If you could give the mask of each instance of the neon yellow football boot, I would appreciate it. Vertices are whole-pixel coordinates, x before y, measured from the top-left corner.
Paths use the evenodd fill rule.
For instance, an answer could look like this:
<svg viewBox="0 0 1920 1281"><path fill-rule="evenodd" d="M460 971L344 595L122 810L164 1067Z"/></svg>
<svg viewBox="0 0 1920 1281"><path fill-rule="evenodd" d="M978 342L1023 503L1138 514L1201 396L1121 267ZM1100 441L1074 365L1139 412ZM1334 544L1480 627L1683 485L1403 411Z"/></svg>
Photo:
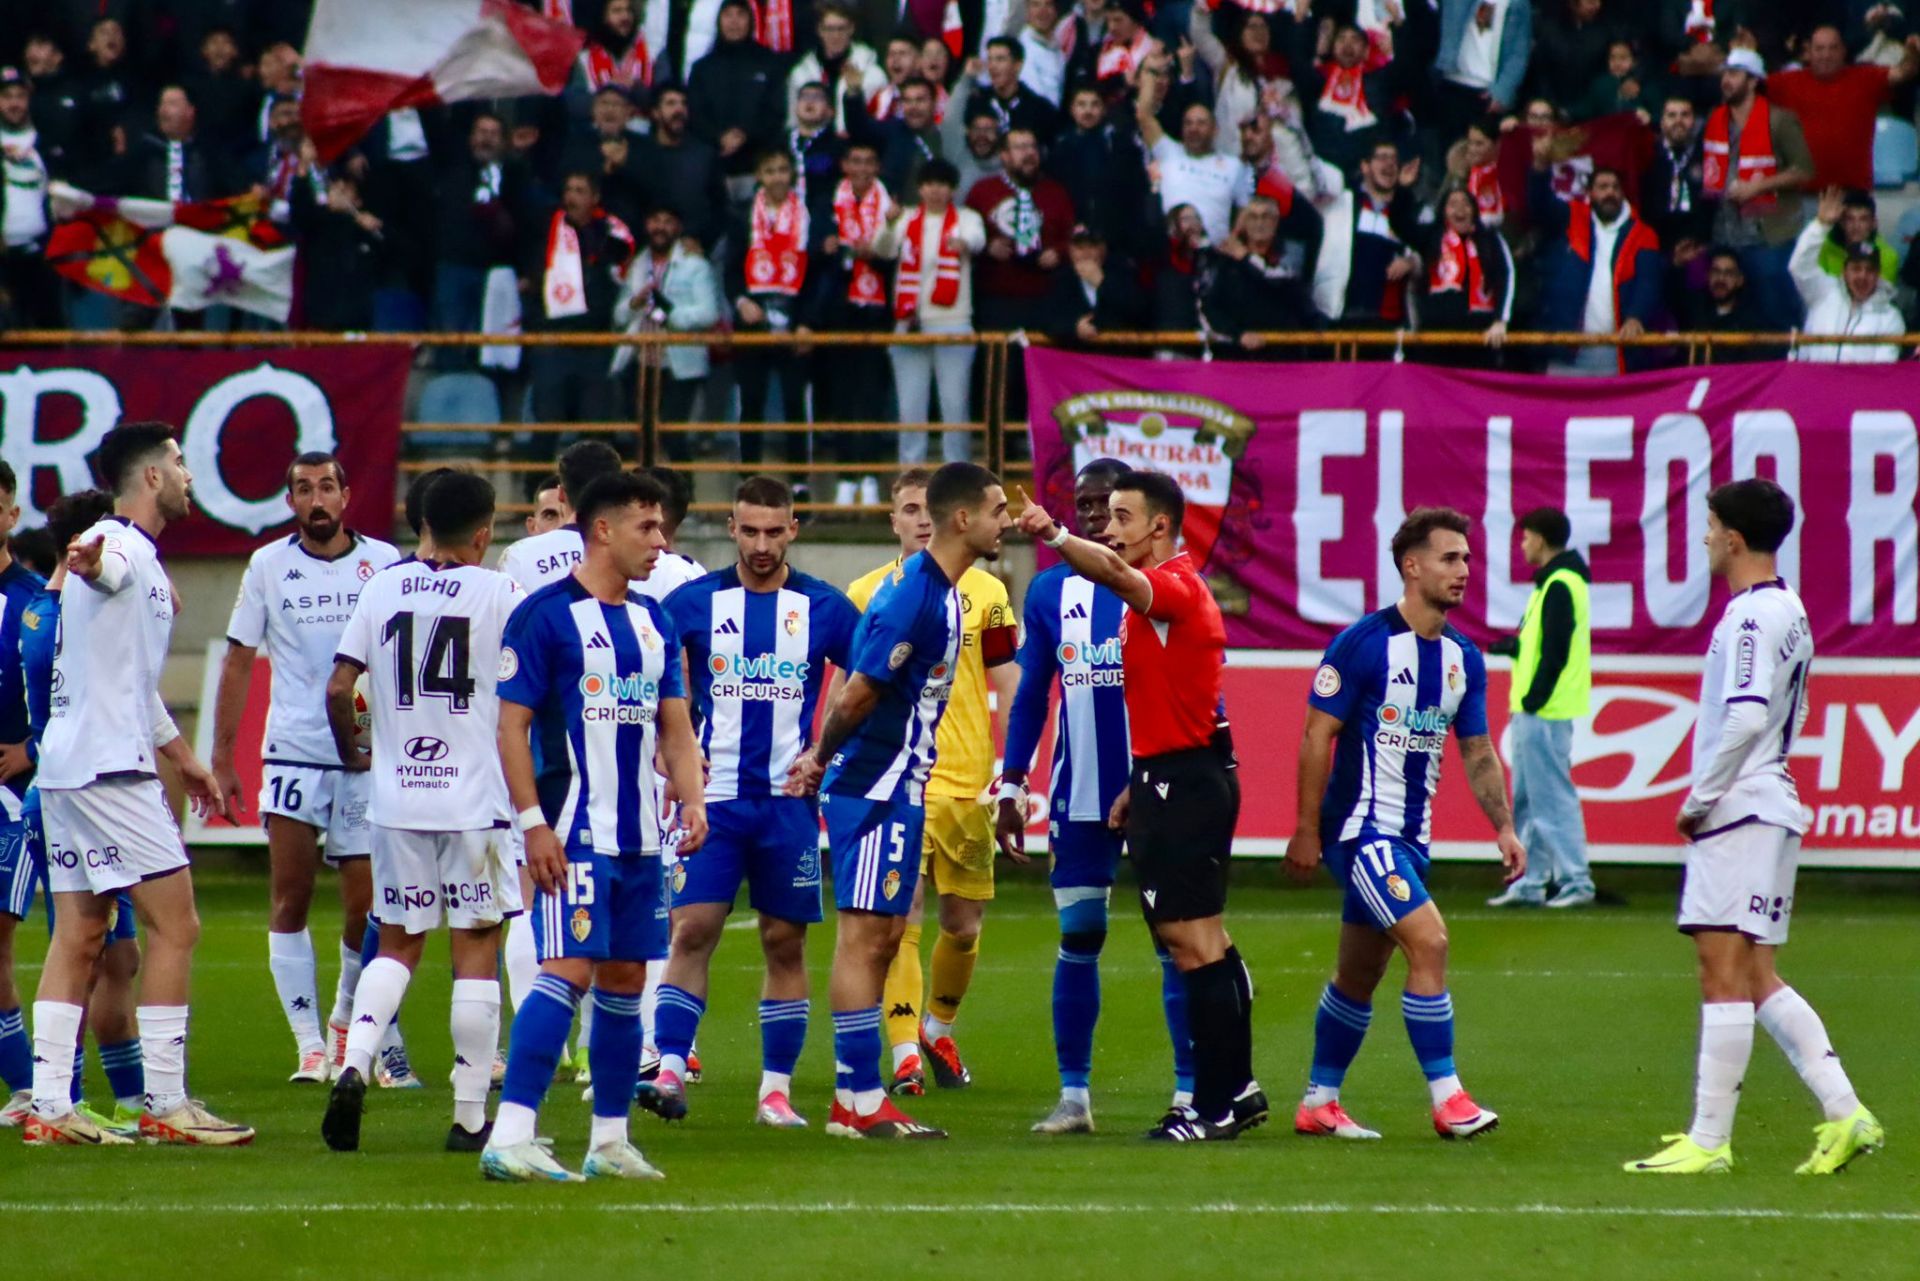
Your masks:
<svg viewBox="0 0 1920 1281"><path fill-rule="evenodd" d="M1662 1141L1670 1145L1652 1156L1623 1164L1623 1169L1630 1173L1683 1174L1726 1173L1732 1169L1734 1162L1730 1142L1713 1149L1703 1148L1685 1134L1664 1135Z"/></svg>
<svg viewBox="0 0 1920 1281"><path fill-rule="evenodd" d="M1840 1172L1855 1158L1875 1151L1885 1144L1885 1129L1865 1106L1861 1105L1849 1116L1841 1120L1824 1123L1816 1127L1816 1145L1810 1157L1795 1169L1797 1174L1830 1174Z"/></svg>

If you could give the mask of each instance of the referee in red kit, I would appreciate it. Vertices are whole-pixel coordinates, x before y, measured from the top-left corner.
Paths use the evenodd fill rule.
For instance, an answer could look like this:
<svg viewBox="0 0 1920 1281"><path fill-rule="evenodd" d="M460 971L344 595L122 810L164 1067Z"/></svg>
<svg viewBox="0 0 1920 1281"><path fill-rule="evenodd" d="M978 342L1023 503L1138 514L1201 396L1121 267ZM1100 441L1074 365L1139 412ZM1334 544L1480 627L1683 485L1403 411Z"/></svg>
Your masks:
<svg viewBox="0 0 1920 1281"><path fill-rule="evenodd" d="M1112 590L1129 609L1122 621L1124 684L1133 762L1129 787L1115 805L1112 823L1124 826L1146 920L1173 958L1186 984L1195 1067L1193 1108L1170 1112L1147 1137L1167 1141L1229 1140L1268 1119L1268 1102L1252 1075L1251 978L1224 925L1228 864L1241 799L1230 746L1220 720L1225 631L1220 609L1190 557L1178 548L1185 502L1177 482L1161 472L1133 471L1115 480L1104 544L1071 535L1028 497L1019 528L1057 551L1078 575Z"/></svg>

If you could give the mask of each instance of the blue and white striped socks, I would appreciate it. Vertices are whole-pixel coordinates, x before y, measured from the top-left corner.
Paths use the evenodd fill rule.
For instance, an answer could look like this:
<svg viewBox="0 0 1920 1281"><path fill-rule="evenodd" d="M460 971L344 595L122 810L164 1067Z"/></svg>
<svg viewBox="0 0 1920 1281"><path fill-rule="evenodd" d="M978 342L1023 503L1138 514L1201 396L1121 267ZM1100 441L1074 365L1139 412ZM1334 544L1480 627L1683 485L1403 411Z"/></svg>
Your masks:
<svg viewBox="0 0 1920 1281"><path fill-rule="evenodd" d="M854 1010L833 1012L836 1065L842 1082L841 1088L851 1091L853 1110L862 1115L869 1114L879 1107L884 1097L879 1061L883 1046L880 1008L876 1005Z"/></svg>
<svg viewBox="0 0 1920 1281"><path fill-rule="evenodd" d="M490 1146L505 1148L533 1138L536 1113L551 1083L584 992L556 975L542 973L533 981L525 999L517 1011L510 1035L508 1063ZM637 1074L637 1065L628 1071L629 1081Z"/></svg>
<svg viewBox="0 0 1920 1281"><path fill-rule="evenodd" d="M32 1089L32 1047L27 1035L23 1011L18 1007L0 1011L0 1079L11 1092Z"/></svg>
<svg viewBox="0 0 1920 1281"><path fill-rule="evenodd" d="M1345 1075L1362 1044L1370 1024L1372 1009L1371 1004L1354 1001L1329 983L1323 991L1315 1017L1315 1041L1306 1102L1312 1108L1337 1100Z"/></svg>
<svg viewBox="0 0 1920 1281"><path fill-rule="evenodd" d="M706 1000L675 985L663 983L658 987L654 1012L655 1040L661 1060L661 1069L684 1079L687 1072L687 1057L694 1043L700 1022L706 1010Z"/></svg>
<svg viewBox="0 0 1920 1281"><path fill-rule="evenodd" d="M758 1096L763 1099L772 1092L791 1093L791 1078L804 1045L810 1014L810 1001L806 998L791 1000L763 1000L758 1004L763 1056L763 1073Z"/></svg>
<svg viewBox="0 0 1920 1281"><path fill-rule="evenodd" d="M1461 1088L1453 1057L1454 1039L1454 1016L1450 995L1444 991L1437 995L1420 995L1405 991L1402 998L1402 1013L1408 1037L1423 1073L1428 1080L1434 1106L1439 1107Z"/></svg>

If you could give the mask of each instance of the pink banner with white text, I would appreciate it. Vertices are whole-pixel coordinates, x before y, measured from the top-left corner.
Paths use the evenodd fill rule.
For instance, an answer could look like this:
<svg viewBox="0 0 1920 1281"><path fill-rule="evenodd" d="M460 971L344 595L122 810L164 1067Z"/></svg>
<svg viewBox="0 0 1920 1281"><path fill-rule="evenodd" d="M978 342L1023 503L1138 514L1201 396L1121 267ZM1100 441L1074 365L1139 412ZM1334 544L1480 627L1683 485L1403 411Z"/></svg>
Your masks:
<svg viewBox="0 0 1920 1281"><path fill-rule="evenodd" d="M1233 647L1317 649L1362 614L1396 600L1402 587L1387 544L1407 512L1423 504L1448 504L1473 517L1474 576L1455 623L1476 640L1516 630L1532 583L1518 548L1516 521L1536 506L1563 508L1593 572L1594 649L1605 653L1700 654L1725 596L1709 574L1703 545L1709 488L1740 476L1771 476L1797 498L1801 516L1779 562L1806 602L1821 654L1908 657L1920 652L1920 520L1920 367L1777 364L1698 368L1593 381L1453 371L1408 364L1281 364L1162 362L1029 348L1026 358L1037 497L1066 517L1077 467L1104 455L1176 475L1187 496L1186 539L1222 603Z"/></svg>

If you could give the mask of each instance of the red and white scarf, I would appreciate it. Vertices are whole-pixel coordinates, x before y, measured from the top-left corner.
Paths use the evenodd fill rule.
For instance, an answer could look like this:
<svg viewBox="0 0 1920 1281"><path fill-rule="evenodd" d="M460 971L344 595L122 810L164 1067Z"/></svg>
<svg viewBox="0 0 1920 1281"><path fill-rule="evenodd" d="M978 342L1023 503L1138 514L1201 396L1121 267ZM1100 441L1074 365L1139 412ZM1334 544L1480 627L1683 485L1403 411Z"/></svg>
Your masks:
<svg viewBox="0 0 1920 1281"><path fill-rule="evenodd" d="M870 244L884 226L894 205L883 184L875 180L864 197L856 197L849 180L843 179L837 187L833 203L838 238L848 247ZM880 273L867 258L855 257L852 262L847 289L847 300L855 305L870 306L884 305L886 300L885 283Z"/></svg>
<svg viewBox="0 0 1920 1281"><path fill-rule="evenodd" d="M1131 43L1121 43L1109 36L1102 45L1097 58L1096 79L1103 80L1113 76L1127 76L1144 63L1151 46L1151 37L1143 27Z"/></svg>
<svg viewBox="0 0 1920 1281"><path fill-rule="evenodd" d="M581 63L588 88L593 93L610 84L626 88L643 87L650 82L651 69L649 53L644 39L637 35L632 45L625 54L617 58L605 47L597 43L589 43L581 56Z"/></svg>
<svg viewBox="0 0 1920 1281"><path fill-rule="evenodd" d="M896 286L895 320L909 320L918 313L922 270L925 209L917 206L905 227ZM934 306L949 307L958 302L961 280L961 264L958 245L955 239L958 217L956 207L949 205L940 224L935 278L930 300Z"/></svg>
<svg viewBox="0 0 1920 1281"><path fill-rule="evenodd" d="M542 283L542 298L547 318L554 319L587 314L584 262L578 230L567 220L564 210L555 210L550 223ZM631 250L635 243L632 234L622 220L597 208L589 215L589 221L596 219L604 220L609 237L625 241ZM624 275L624 266L615 273Z"/></svg>
<svg viewBox="0 0 1920 1281"><path fill-rule="evenodd" d="M1489 312L1493 310L1493 302L1487 291L1480 254L1476 240L1449 229L1441 237L1429 277L1428 287L1430 295L1461 291L1466 293L1469 310L1475 312Z"/></svg>
<svg viewBox="0 0 1920 1281"><path fill-rule="evenodd" d="M1505 210L1504 197L1498 178L1498 165L1491 162L1484 165L1470 167L1467 179L1467 187L1477 206L1481 223L1488 226L1498 227L1503 223Z"/></svg>
<svg viewBox="0 0 1920 1281"><path fill-rule="evenodd" d="M750 217L750 240L745 261L746 286L750 293L771 293L792 297L800 294L806 273L809 221L806 208L797 191L791 192L778 209L770 209L763 189L755 194Z"/></svg>
<svg viewBox="0 0 1920 1281"><path fill-rule="evenodd" d="M877 122L902 117L902 110L899 87L889 81L868 98L867 107L869 118ZM949 100L949 93L944 87L935 85L935 107L933 119L936 125L944 120Z"/></svg>
<svg viewBox="0 0 1920 1281"><path fill-rule="evenodd" d="M792 53L794 46L794 29L792 0L762 0L757 4L750 5L754 20L754 40L775 52L783 54Z"/></svg>
<svg viewBox="0 0 1920 1281"><path fill-rule="evenodd" d="M1323 79L1323 89L1318 101L1319 109L1343 119L1349 132L1365 128L1376 123L1376 118L1367 101L1364 83L1366 72L1364 63L1347 69L1333 60L1321 63L1320 69Z"/></svg>
<svg viewBox="0 0 1920 1281"><path fill-rule="evenodd" d="M1712 43L1715 31L1714 0L1691 0L1684 23L1683 32L1686 38L1698 44Z"/></svg>

